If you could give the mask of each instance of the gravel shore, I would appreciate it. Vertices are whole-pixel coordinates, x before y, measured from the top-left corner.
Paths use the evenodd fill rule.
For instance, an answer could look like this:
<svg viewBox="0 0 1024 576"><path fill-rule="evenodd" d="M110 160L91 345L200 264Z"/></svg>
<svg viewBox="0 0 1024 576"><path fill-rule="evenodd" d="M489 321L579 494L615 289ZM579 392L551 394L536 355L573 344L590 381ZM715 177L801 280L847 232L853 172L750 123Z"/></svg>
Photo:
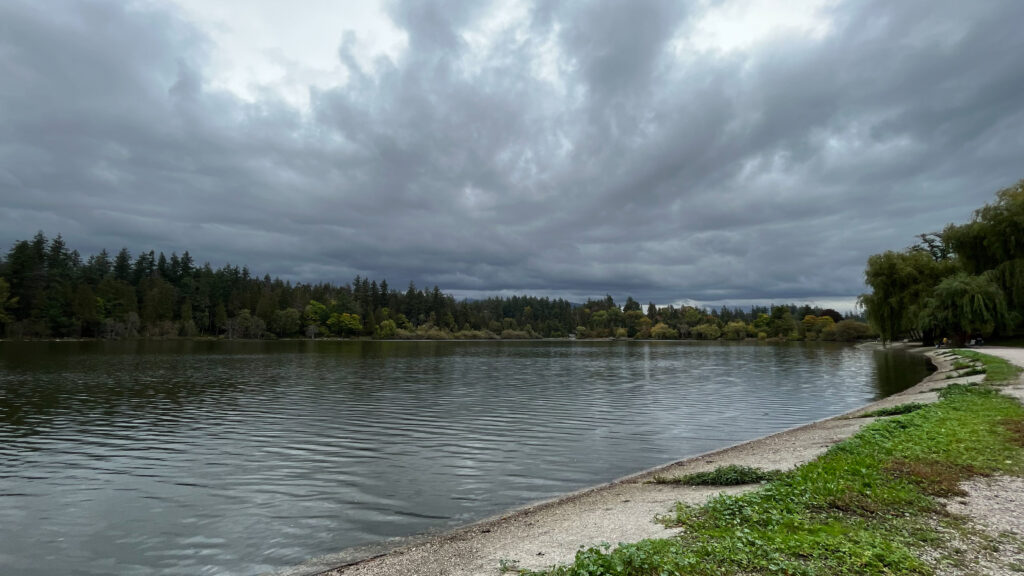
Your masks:
<svg viewBox="0 0 1024 576"><path fill-rule="evenodd" d="M281 574L337 576L497 576L503 567L541 569L571 561L579 547L671 536L677 532L654 521L656 516L670 512L676 502L699 504L720 493L734 493L756 489L758 485L731 488L670 485L646 483L656 475L672 476L710 470L731 464L786 471L816 458L833 445L849 437L874 419L856 416L869 411L909 402L929 403L938 400L936 390L956 382L979 382L983 375L946 379L954 374L950 361L929 348L920 350L931 357L938 370L913 388L849 413L647 471L596 487L480 522L446 534L414 541L380 556L364 558L373 552L356 550L343 555L322 558ZM1024 366L1024 350L987 348L983 352L1004 357ZM1018 384L1005 389L1012 394L1021 396L1023 388ZM1017 518L1017 509L1005 512L1010 518ZM994 499L986 497L981 499L990 506Z"/></svg>
<svg viewBox="0 0 1024 576"><path fill-rule="evenodd" d="M946 507L950 513L963 517L972 530L965 534L952 534L953 544L945 555L945 560L936 562L938 576L963 576L981 574L989 576L1010 576L1024 573L1024 482L1024 478L1003 476L974 478L959 485L967 494L947 500ZM1024 367L1024 349L995 347L981 349L984 353L1003 358L1018 366ZM1024 403L1024 374L1016 384L1002 387L999 391Z"/></svg>

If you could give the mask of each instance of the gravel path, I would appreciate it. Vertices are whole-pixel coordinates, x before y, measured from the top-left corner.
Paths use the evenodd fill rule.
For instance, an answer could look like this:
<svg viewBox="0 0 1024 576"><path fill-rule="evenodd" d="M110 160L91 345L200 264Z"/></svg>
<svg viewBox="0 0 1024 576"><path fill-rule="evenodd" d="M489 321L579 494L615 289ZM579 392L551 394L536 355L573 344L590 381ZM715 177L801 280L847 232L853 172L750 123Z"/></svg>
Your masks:
<svg viewBox="0 0 1024 576"><path fill-rule="evenodd" d="M974 574L997 576L1020 575L1024 570L1024 478L998 476L987 478L976 478L960 485L968 495L947 501L947 511L965 517L974 534L950 534L953 544L947 548L953 551L937 562L937 573L943 576L956 576ZM985 347L981 352L1003 358L1018 366L1024 367L1024 348ZM1024 374L1017 383L1000 387L1001 392L1024 402Z"/></svg>

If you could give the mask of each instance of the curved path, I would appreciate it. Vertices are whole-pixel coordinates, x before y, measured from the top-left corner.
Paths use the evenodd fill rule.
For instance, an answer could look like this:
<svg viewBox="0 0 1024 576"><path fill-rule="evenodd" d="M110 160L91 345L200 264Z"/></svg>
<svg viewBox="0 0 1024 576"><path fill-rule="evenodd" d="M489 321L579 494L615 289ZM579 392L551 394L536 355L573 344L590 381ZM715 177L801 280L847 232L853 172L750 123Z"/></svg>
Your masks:
<svg viewBox="0 0 1024 576"><path fill-rule="evenodd" d="M961 485L966 495L948 500L947 508L950 512L966 517L978 534L985 534L983 538L966 538L961 534L949 534L953 541L952 552L959 557L957 562L940 563L936 571L937 576L965 576L969 574L983 574L989 576L1012 576L1020 574L1020 567L1024 565L1024 515L1019 511L1024 510L1024 478L1009 476L976 477ZM1024 348L994 347L983 347L980 352L1005 359L1024 369ZM1000 392L1024 402L1024 373L1017 382L1000 386Z"/></svg>
<svg viewBox="0 0 1024 576"><path fill-rule="evenodd" d="M980 352L1005 359L1019 367L1024 368L1024 348L998 347L984 347L979 350ZM1024 386L1021 385L1024 380L1024 375L1023 373L1017 385L1002 388L1002 392L1016 398L1024 403Z"/></svg>

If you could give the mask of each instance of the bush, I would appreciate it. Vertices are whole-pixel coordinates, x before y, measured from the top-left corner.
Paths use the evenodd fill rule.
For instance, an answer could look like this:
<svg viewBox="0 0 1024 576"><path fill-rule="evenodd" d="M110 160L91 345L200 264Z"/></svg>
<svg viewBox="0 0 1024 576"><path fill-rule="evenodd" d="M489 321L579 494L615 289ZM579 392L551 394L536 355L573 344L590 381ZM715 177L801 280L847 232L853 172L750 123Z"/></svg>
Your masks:
<svg viewBox="0 0 1024 576"><path fill-rule="evenodd" d="M452 334L453 338L461 340L488 340L499 339L498 335L488 330L478 330L464 329Z"/></svg>
<svg viewBox="0 0 1024 576"><path fill-rule="evenodd" d="M692 486L731 486L765 482L769 481L777 477L780 472L776 471L767 471L759 468L737 465L729 465L719 467L711 471L697 473L670 478L657 476L653 479L653 483L668 483Z"/></svg>
<svg viewBox="0 0 1024 576"><path fill-rule="evenodd" d="M867 338L870 333L870 329L867 324L853 320L843 320L835 324L833 329L834 333L834 339L841 341L850 342ZM825 331L822 332L824 337Z"/></svg>
<svg viewBox="0 0 1024 576"><path fill-rule="evenodd" d="M692 335L700 339L712 340L717 339L721 336L721 330L714 324L708 323L704 323L696 326L692 331Z"/></svg>
<svg viewBox="0 0 1024 576"><path fill-rule="evenodd" d="M388 319L381 322L378 329L378 336L381 338L391 338L395 337L398 329L396 323L392 320Z"/></svg>
<svg viewBox="0 0 1024 576"><path fill-rule="evenodd" d="M655 339L679 339L679 332L663 323L659 322L651 330L651 337Z"/></svg>
<svg viewBox="0 0 1024 576"><path fill-rule="evenodd" d="M742 340L746 338L747 332L747 326L743 321L737 320L728 323L723 330L723 337L728 340Z"/></svg>
<svg viewBox="0 0 1024 576"><path fill-rule="evenodd" d="M452 338L451 333L445 330L440 329L431 325L426 325L417 329L416 333L419 338L431 340L447 340Z"/></svg>
<svg viewBox="0 0 1024 576"><path fill-rule="evenodd" d="M414 339L437 340L447 340L453 338L451 333L437 328L430 324L426 324L413 330L397 329L393 338L400 339Z"/></svg>
<svg viewBox="0 0 1024 576"><path fill-rule="evenodd" d="M862 414L857 417L864 417L862 418L873 417L884 417L901 415L910 413L924 408L926 404L915 402L910 402L876 410Z"/></svg>

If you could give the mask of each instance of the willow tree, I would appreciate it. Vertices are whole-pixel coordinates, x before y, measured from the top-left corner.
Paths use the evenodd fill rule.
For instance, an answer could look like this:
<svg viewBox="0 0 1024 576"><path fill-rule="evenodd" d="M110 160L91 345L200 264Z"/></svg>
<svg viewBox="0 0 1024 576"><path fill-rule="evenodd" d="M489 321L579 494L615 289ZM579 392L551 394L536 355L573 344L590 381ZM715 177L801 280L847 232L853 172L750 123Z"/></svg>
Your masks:
<svg viewBox="0 0 1024 576"><path fill-rule="evenodd" d="M927 251L911 249L903 252L890 251L870 256L865 273L865 281L873 289L870 294L861 295L859 301L864 308L869 323L879 334L884 344L906 333L921 331L926 344L930 341L933 333L931 323L921 323L921 317L925 302L932 294L932 289L942 280L957 269L955 260L937 260Z"/></svg>
<svg viewBox="0 0 1024 576"><path fill-rule="evenodd" d="M1002 290L989 274L975 275L959 272L941 281L932 292L932 296L926 300L921 316L921 321L937 329L952 334L955 345L962 345L973 335L990 335L997 326L1008 324L1011 316Z"/></svg>
<svg viewBox="0 0 1024 576"><path fill-rule="evenodd" d="M984 274L1001 288L1010 310L1024 310L1024 179L1015 185L997 192L996 201L975 211L971 222L961 225L949 225L943 233L943 237L952 249L966 272L976 275Z"/></svg>

